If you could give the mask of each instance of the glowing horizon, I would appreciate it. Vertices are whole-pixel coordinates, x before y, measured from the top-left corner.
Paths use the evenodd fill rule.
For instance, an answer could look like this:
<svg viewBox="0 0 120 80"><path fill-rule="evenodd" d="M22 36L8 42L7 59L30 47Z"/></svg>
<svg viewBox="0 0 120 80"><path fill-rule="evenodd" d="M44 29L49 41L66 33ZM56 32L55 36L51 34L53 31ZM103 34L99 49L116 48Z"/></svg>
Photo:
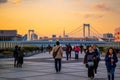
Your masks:
<svg viewBox="0 0 120 80"><path fill-rule="evenodd" d="M80 26L81 26L85 23L88 23L100 33L114 33L114 29L118 27L120 27L119 22L120 14L119 16L120 10L120 0L116 0L112 1L108 0L93 0L95 1L87 0L0 0L0 30L18 30L18 33L23 35L26 34L29 29L34 29L36 33L40 36L51 36L52 34L63 35L63 31L65 28L66 32L67 33L68 33ZM81 36L82 32L81 30L81 32L70 36Z"/></svg>

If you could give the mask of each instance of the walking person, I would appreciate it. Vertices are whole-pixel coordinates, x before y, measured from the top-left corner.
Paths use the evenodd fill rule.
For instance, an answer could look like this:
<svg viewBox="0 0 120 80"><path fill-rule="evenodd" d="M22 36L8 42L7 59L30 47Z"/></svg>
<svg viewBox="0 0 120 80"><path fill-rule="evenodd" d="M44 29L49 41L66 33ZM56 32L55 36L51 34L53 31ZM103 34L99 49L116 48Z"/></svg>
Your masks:
<svg viewBox="0 0 120 80"><path fill-rule="evenodd" d="M84 49L84 53L86 53L87 48L86 44L84 44L83 49Z"/></svg>
<svg viewBox="0 0 120 80"><path fill-rule="evenodd" d="M24 57L23 52L21 49L21 47L19 47L18 50L18 58L17 67L21 67L22 69L23 61L23 55Z"/></svg>
<svg viewBox="0 0 120 80"><path fill-rule="evenodd" d="M69 51L68 50L69 46L67 44L66 46L66 60L70 59L69 58Z"/></svg>
<svg viewBox="0 0 120 80"><path fill-rule="evenodd" d="M13 53L14 61L14 67L17 67L18 55L18 46L16 45Z"/></svg>
<svg viewBox="0 0 120 80"><path fill-rule="evenodd" d="M94 71L96 75L97 73L97 69L99 64L100 58L100 52L97 46L98 45L93 45L93 51L95 56L94 63L94 69L95 67Z"/></svg>
<svg viewBox="0 0 120 80"><path fill-rule="evenodd" d="M72 47L70 43L68 45L68 51L70 59L71 59L71 57Z"/></svg>
<svg viewBox="0 0 120 80"><path fill-rule="evenodd" d="M84 61L84 63L88 69L88 78L90 79L94 79L94 58L95 56L94 55L93 48L90 46L85 54Z"/></svg>
<svg viewBox="0 0 120 80"><path fill-rule="evenodd" d="M81 51L81 55L83 51L83 45L81 43L80 47Z"/></svg>
<svg viewBox="0 0 120 80"><path fill-rule="evenodd" d="M115 52L113 48L109 48L107 53L106 54L105 59L105 63L107 70L108 76L108 80L114 80L114 76L116 65L116 64L118 61L118 59Z"/></svg>
<svg viewBox="0 0 120 80"><path fill-rule="evenodd" d="M74 48L75 54L75 59L79 59L79 56L80 48L77 44Z"/></svg>
<svg viewBox="0 0 120 80"><path fill-rule="evenodd" d="M61 46L60 45L59 41L56 42L56 46L54 46L52 50L54 61L55 59L55 69L57 73L61 71L61 62L63 51Z"/></svg>
<svg viewBox="0 0 120 80"><path fill-rule="evenodd" d="M70 57L71 60L71 54L72 48L70 44L70 42L67 46L66 44L66 59L67 61Z"/></svg>
<svg viewBox="0 0 120 80"><path fill-rule="evenodd" d="M52 48L49 44L47 47L47 51L49 52L50 55L50 53L52 49Z"/></svg>

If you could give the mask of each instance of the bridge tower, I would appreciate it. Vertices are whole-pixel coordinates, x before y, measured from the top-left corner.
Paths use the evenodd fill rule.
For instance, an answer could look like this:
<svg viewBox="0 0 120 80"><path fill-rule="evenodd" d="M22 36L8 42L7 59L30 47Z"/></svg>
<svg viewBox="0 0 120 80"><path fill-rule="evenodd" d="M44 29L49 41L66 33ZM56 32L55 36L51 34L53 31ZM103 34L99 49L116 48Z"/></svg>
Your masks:
<svg viewBox="0 0 120 80"><path fill-rule="evenodd" d="M85 34L85 28L88 27L88 38L90 38L90 24L83 24L83 37L84 39L86 35Z"/></svg>
<svg viewBox="0 0 120 80"><path fill-rule="evenodd" d="M30 41L31 39L31 34L34 34L34 30L28 30L27 39L27 41Z"/></svg>

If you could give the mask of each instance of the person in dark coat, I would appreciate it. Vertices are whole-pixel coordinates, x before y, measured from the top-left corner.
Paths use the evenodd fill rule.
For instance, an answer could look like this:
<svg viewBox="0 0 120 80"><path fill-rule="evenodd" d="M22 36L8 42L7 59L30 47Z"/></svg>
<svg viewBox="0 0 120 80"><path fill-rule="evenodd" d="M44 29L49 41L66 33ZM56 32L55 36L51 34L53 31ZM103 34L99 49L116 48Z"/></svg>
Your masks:
<svg viewBox="0 0 120 80"><path fill-rule="evenodd" d="M71 57L72 47L70 43L68 45L68 51L70 59L71 59Z"/></svg>
<svg viewBox="0 0 120 80"><path fill-rule="evenodd" d="M108 76L108 80L115 80L114 79L114 74L116 66L116 64L118 61L118 59L115 52L113 48L109 48L107 53L106 54L105 59L105 63L107 70ZM112 78L113 79L111 79L111 78Z"/></svg>
<svg viewBox="0 0 120 80"><path fill-rule="evenodd" d="M99 64L100 58L100 52L97 46L98 45L93 45L93 51L95 56L94 65L95 70L94 71L96 75L97 73L97 69Z"/></svg>
<svg viewBox="0 0 120 80"><path fill-rule="evenodd" d="M71 54L72 48L70 44L70 43L66 45L66 59L67 61L70 57L71 60Z"/></svg>
<svg viewBox="0 0 120 80"><path fill-rule="evenodd" d="M23 62L23 58L24 54L23 56L23 50L22 52L21 47L19 47L18 50L18 58L17 67L22 67Z"/></svg>
<svg viewBox="0 0 120 80"><path fill-rule="evenodd" d="M13 53L14 61L14 67L18 66L17 65L18 57L18 46L16 45Z"/></svg>
<svg viewBox="0 0 120 80"><path fill-rule="evenodd" d="M67 44L66 46L66 60L70 59L69 58L69 54L68 50L69 46Z"/></svg>
<svg viewBox="0 0 120 80"><path fill-rule="evenodd" d="M94 62L95 56L93 50L93 49L90 45L86 53L85 52L84 63L86 66L87 69L88 67L88 78L93 79L94 77Z"/></svg>

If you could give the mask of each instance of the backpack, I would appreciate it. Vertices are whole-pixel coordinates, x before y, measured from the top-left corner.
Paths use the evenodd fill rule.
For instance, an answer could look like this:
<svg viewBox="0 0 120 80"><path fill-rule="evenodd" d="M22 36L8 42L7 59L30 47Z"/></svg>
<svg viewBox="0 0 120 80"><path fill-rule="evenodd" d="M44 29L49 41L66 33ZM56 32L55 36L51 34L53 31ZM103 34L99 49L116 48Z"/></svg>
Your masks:
<svg viewBox="0 0 120 80"><path fill-rule="evenodd" d="M53 52L53 58L55 58L56 57L58 52L60 48L60 47L56 50L58 51Z"/></svg>

